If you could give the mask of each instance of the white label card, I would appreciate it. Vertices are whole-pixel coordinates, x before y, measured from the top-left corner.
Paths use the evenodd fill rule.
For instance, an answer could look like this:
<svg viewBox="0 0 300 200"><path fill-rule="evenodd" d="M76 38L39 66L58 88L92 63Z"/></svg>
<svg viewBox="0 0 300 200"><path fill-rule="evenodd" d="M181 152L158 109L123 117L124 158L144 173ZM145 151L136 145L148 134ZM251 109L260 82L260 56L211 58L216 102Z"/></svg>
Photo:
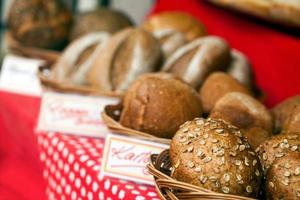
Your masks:
<svg viewBox="0 0 300 200"><path fill-rule="evenodd" d="M113 134L109 134L106 138L105 145L102 162L100 174L102 177L106 175L109 176L122 179L130 180L147 184L154 185L153 176L149 174L146 166L149 163L151 154L158 154L169 147L168 145L155 142L146 141L130 137L126 137Z"/></svg>
<svg viewBox="0 0 300 200"><path fill-rule="evenodd" d="M4 58L0 78L0 89L5 91L22 94L33 96L39 96L42 94L42 90L40 82L37 76L38 67L43 65L44 61L35 59L21 57L13 55L8 55Z"/></svg>
<svg viewBox="0 0 300 200"><path fill-rule="evenodd" d="M106 105L114 104L118 103L119 99L114 97L105 97L107 96L100 97L82 96L70 94L65 94L50 92L43 94L41 105L40 114L38 124L38 131L55 131L59 132L84 136L105 137L108 132L107 128L102 119L101 114L104 109Z"/></svg>

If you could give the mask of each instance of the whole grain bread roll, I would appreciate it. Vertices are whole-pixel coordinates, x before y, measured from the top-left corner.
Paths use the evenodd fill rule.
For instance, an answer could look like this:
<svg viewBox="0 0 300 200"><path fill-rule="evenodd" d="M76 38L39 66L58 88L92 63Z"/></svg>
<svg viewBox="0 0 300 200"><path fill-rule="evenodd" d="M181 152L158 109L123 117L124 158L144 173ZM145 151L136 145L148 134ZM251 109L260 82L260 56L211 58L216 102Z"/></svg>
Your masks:
<svg viewBox="0 0 300 200"><path fill-rule="evenodd" d="M238 92L250 95L252 95L248 88L243 85L235 79L229 75L223 72L215 72L208 76L208 77L205 81L200 89L200 96L204 112L209 113L213 108L217 101L225 95L230 92Z"/></svg>
<svg viewBox="0 0 300 200"><path fill-rule="evenodd" d="M80 85L88 85L87 78L87 74L91 67L94 61L101 52L101 50L110 37L108 33L102 32L93 32L95 33L90 33L79 38L74 41L68 45L60 57L52 67L51 75L52 79L61 82L72 83Z"/></svg>
<svg viewBox="0 0 300 200"><path fill-rule="evenodd" d="M265 172L272 166L275 161L283 157L288 153L291 152L295 152L300 153L300 134L298 133L284 133L286 134L281 134L273 136L270 138L264 141L256 150L259 156L262 165Z"/></svg>
<svg viewBox="0 0 300 200"><path fill-rule="evenodd" d="M242 134L238 128L222 120L197 118L192 121L185 122L176 133L172 140L170 147L170 156L172 167L172 171L171 176L177 180L185 182L217 192L252 197L258 197L262 175L261 166L258 157Z"/></svg>
<svg viewBox="0 0 300 200"><path fill-rule="evenodd" d="M271 115L265 106L257 100L249 95L238 92L232 92L228 93L218 100L210 114L210 117L216 119L223 119L228 122L242 129L247 136L252 147L255 148L266 138L270 137L272 132L272 120ZM253 134L249 134L252 132L255 131L253 130L258 131ZM261 129L266 130L261 132Z"/></svg>
<svg viewBox="0 0 300 200"><path fill-rule="evenodd" d="M19 41L23 45L36 47L50 49L60 49L64 46L66 42L68 37L69 31L72 21L72 15L71 13L62 0L14 0L10 7L8 15L8 27L10 31L14 38Z"/></svg>
<svg viewBox="0 0 300 200"><path fill-rule="evenodd" d="M276 160L271 166L267 173L266 184L266 196L268 200L275 199L300 199L300 152L289 152L282 157Z"/></svg>
<svg viewBox="0 0 300 200"><path fill-rule="evenodd" d="M93 63L91 69L88 74L88 79L91 86L102 91L114 91L119 93L123 93L134 80L139 76L148 72L152 72L158 69L161 57L161 52L159 42L148 32L140 28L128 28L113 35L103 48Z"/></svg>
<svg viewBox="0 0 300 200"><path fill-rule="evenodd" d="M150 74L144 75L137 79L129 88L124 97L123 104L123 109L121 113L120 123L126 127L145 132L163 138L172 138L180 125L186 121L202 115L202 110L200 100L196 91L188 85L182 81L169 74L161 73L156 74Z"/></svg>
<svg viewBox="0 0 300 200"><path fill-rule="evenodd" d="M70 33L70 40L72 41L75 39L88 33L95 32L107 32L111 34L133 25L133 24L130 18L124 13L120 11L115 10L106 8L100 8L102 9L98 9L78 14L75 18Z"/></svg>
<svg viewBox="0 0 300 200"><path fill-rule="evenodd" d="M232 49L231 52L231 61L226 71L227 71L228 74L250 89L253 87L253 74L251 69L251 65L247 57L241 52L235 49Z"/></svg>
<svg viewBox="0 0 300 200"><path fill-rule="evenodd" d="M284 125L288 123L288 119L292 114L295 109L300 105L300 96L298 95L299 96L294 96L287 99L274 107L271 111L272 115L273 115L275 132L281 132L282 129Z"/></svg>
<svg viewBox="0 0 300 200"><path fill-rule="evenodd" d="M185 37L187 41L191 41L199 37L203 36L207 34L205 28L201 22L194 17L187 13L179 12L161 12L163 13L156 14L147 19L143 25L144 28L149 31L155 34L159 32L167 30L171 30L176 31L182 33Z"/></svg>
<svg viewBox="0 0 300 200"><path fill-rule="evenodd" d="M181 78L195 88L199 88L206 78L210 73L217 70L222 69L227 66L230 61L230 50L228 44L222 39L218 37L214 36L207 36L195 40L183 46L175 51L165 62L163 66L162 71L172 73Z"/></svg>

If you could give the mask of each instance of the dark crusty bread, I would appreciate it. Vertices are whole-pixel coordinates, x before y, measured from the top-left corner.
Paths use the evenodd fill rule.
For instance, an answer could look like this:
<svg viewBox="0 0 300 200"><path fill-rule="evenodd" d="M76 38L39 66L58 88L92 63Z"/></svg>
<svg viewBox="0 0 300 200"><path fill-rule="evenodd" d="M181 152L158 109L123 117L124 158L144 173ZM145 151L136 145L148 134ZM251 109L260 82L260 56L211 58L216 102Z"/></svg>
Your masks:
<svg viewBox="0 0 300 200"><path fill-rule="evenodd" d="M290 114L283 125L283 131L288 132L300 132L300 103L299 106L298 104Z"/></svg>
<svg viewBox="0 0 300 200"><path fill-rule="evenodd" d="M262 163L263 169L266 172L274 162L280 158L285 156L288 152L295 152L300 153L300 134L298 133L284 133L282 134L276 135L263 142L256 150Z"/></svg>
<svg viewBox="0 0 300 200"><path fill-rule="evenodd" d="M200 96L204 112L209 113L213 108L216 102L222 97L226 94L230 92L239 92L251 95L251 92L243 85L235 79L229 75L223 72L214 72L207 78L200 89Z"/></svg>
<svg viewBox="0 0 300 200"><path fill-rule="evenodd" d="M216 119L223 119L228 122L242 129L245 135L248 139L253 148L255 148L265 139L271 136L272 130L272 119L270 114L266 107L254 98L248 95L238 92L232 92L228 93L218 100L210 114L210 117Z"/></svg>
<svg viewBox="0 0 300 200"><path fill-rule="evenodd" d="M300 105L300 96L294 96L287 99L274 107L271 111L272 115L273 115L275 132L279 132L281 131L284 124L287 123L287 120L297 106Z"/></svg>
<svg viewBox="0 0 300 200"><path fill-rule="evenodd" d="M300 199L300 152L289 152L282 157L276 160L269 169L267 173L266 184L266 196L268 200L275 199L284 199L289 200Z"/></svg>
<svg viewBox="0 0 300 200"><path fill-rule="evenodd" d="M182 125L173 138L170 147L170 156L172 167L172 172L171 176L177 180L189 183L206 188L213 191L252 197L257 197L259 192L262 175L261 165L257 156L238 128L229 124L223 120L218 120L197 118L192 121L188 121Z"/></svg>
<svg viewBox="0 0 300 200"><path fill-rule="evenodd" d="M129 88L124 97L123 104L123 109L121 114L120 123L125 126L161 137L166 138L172 138L180 125L186 121L202 115L202 110L200 100L196 91L184 82L178 79L176 79L170 74L161 73L159 74L150 74L144 75L137 79Z"/></svg>

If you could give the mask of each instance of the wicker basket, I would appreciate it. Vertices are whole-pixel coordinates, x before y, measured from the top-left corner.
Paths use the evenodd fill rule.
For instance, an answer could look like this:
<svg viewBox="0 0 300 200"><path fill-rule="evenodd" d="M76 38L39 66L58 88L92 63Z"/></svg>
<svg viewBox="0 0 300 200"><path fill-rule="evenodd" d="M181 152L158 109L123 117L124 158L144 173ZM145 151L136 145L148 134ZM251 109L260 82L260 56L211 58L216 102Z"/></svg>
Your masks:
<svg viewBox="0 0 300 200"><path fill-rule="evenodd" d="M122 110L122 105L120 104L118 105L110 105L106 106L103 113L102 112L102 117L105 123L110 130L117 133L135 137L143 139L150 141L153 141L165 144L169 144L171 140L170 139L160 138L147 133L128 128L123 126L118 122L120 117L120 114Z"/></svg>
<svg viewBox="0 0 300 200"><path fill-rule="evenodd" d="M36 58L41 59L46 61L46 65L50 66L51 65L59 58L60 54L60 52L52 50L45 49L32 47L21 45L18 41L13 38L10 32L6 32L5 37L9 50L10 51L15 54L18 55L31 58Z"/></svg>
<svg viewBox="0 0 300 200"><path fill-rule="evenodd" d="M179 200L189 199L202 200L206 199L223 200L254 200L251 198L233 195L218 193L196 186L183 182L177 181L170 177L171 171L171 165L169 157L169 150L165 150L159 154L155 154L151 155L150 163L147 166L150 174L153 175L155 182L155 187L161 200Z"/></svg>

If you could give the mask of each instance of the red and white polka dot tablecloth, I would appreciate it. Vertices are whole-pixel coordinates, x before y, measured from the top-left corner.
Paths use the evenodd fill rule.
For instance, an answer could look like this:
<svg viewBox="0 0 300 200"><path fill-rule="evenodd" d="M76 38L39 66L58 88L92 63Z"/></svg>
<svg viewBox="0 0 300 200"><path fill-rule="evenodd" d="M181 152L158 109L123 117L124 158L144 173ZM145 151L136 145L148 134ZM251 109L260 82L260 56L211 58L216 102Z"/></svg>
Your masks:
<svg viewBox="0 0 300 200"><path fill-rule="evenodd" d="M65 135L57 133L37 133L39 147L40 149L40 159L44 165L43 175L47 182L47 187L46 192L49 200L59 199L63 200L72 199L70 200L97 199L101 200L105 199L109 200L114 199L159 200L159 198L153 186L139 184L134 182L116 179L109 177L105 177L101 179L100 175L102 152L104 144L104 139L79 137L80 136Z"/></svg>

